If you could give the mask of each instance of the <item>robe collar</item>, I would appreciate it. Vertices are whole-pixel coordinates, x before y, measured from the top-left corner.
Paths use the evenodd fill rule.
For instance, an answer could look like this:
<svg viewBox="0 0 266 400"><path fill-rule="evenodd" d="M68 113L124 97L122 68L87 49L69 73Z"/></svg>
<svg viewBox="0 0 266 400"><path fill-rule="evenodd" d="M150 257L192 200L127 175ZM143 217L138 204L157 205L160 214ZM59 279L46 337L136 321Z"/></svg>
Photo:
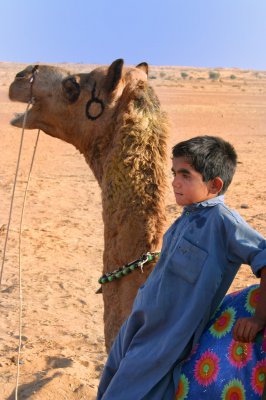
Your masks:
<svg viewBox="0 0 266 400"><path fill-rule="evenodd" d="M184 207L184 212L190 211L189 212L198 210L206 207L210 207L214 206L218 204L223 204L224 202L224 195L220 195L211 199L206 200L202 202L190 204L190 205Z"/></svg>

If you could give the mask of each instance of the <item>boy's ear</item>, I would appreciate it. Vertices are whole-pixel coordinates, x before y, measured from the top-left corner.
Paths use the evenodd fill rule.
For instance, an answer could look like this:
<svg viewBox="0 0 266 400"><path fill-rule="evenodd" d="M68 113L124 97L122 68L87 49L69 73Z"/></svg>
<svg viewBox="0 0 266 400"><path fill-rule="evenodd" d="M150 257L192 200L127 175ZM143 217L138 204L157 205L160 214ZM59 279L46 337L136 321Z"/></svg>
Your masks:
<svg viewBox="0 0 266 400"><path fill-rule="evenodd" d="M223 180L219 177L217 177L213 179L209 182L209 189L210 193L218 195L221 191L223 187Z"/></svg>

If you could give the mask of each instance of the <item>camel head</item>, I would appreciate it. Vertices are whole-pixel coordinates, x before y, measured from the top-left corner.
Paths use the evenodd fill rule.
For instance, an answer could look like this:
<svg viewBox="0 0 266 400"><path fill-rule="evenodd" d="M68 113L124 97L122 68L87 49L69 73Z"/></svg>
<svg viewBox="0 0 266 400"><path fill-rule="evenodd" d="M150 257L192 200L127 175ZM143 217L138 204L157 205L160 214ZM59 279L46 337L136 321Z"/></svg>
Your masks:
<svg viewBox="0 0 266 400"><path fill-rule="evenodd" d="M25 125L25 129L40 129L51 136L56 137L74 145L80 152L85 153L87 148L93 146L95 140L99 141L99 136L103 135L110 126L115 109L126 85L135 85L140 81L147 81L148 67L146 63L139 64L136 68L123 68L123 59L118 59L108 67L99 67L88 73L72 74L58 67L43 65L29 66L17 74L9 90L9 96L11 100L27 103L31 100L31 107L28 113ZM18 114L11 122L12 126L23 127L24 114Z"/></svg>

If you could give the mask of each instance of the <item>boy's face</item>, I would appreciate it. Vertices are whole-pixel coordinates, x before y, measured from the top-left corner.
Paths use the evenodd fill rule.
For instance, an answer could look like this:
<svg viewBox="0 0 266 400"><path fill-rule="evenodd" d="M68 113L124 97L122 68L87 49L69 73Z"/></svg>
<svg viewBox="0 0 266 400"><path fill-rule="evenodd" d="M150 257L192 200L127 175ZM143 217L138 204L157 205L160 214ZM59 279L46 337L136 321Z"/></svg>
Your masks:
<svg viewBox="0 0 266 400"><path fill-rule="evenodd" d="M177 158L173 158L172 163L172 171L174 176L172 184L175 196L176 202L179 206L184 206L204 201L212 198L217 196L219 194L213 192L213 181L204 182L201 174L194 169L182 156Z"/></svg>

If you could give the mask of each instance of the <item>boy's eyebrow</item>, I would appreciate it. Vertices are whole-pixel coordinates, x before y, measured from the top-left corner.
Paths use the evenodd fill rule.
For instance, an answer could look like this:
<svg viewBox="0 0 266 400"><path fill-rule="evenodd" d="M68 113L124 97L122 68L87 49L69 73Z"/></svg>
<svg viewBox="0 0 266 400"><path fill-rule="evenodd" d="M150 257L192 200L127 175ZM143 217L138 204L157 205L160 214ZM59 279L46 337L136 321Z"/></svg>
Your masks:
<svg viewBox="0 0 266 400"><path fill-rule="evenodd" d="M191 173L188 169L184 168L181 168L176 171L175 172L174 168L171 168L171 171L175 173L182 173L190 175Z"/></svg>

